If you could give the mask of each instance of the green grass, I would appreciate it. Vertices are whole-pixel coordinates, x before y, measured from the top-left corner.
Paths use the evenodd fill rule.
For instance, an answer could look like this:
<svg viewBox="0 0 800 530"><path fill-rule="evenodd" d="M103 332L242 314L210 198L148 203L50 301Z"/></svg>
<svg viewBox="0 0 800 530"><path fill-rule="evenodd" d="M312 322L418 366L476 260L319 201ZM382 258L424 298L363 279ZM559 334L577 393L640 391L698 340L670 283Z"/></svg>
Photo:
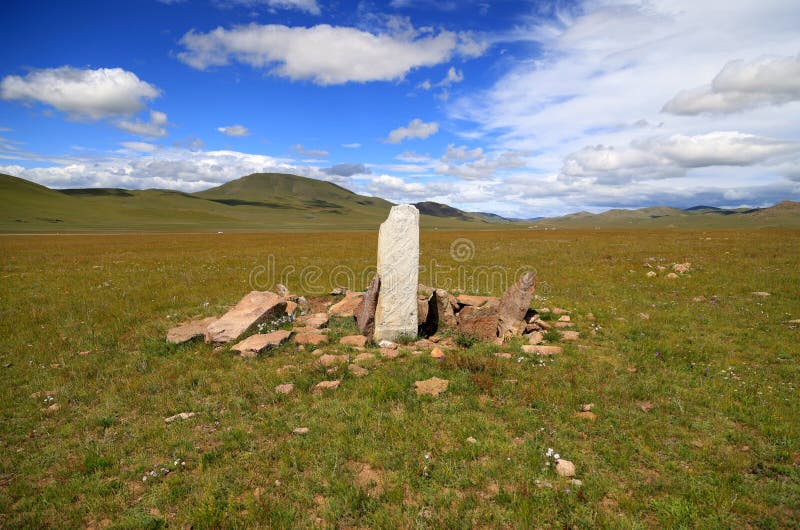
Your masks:
<svg viewBox="0 0 800 530"><path fill-rule="evenodd" d="M800 373L800 327L784 323L800 317L800 231L751 231L494 232L422 233L422 283L430 283L431 263L453 268L435 283L459 285L458 266L534 267L538 274L536 306L568 308L582 338L551 359L533 359L521 352L521 339L502 347L464 340L441 361L407 347L396 360L377 358L364 365L371 373L358 379L341 368L331 375L315 364L315 357L288 344L258 359L237 359L228 348L216 349L199 342L173 347L162 340L167 327L185 319L219 314L250 290L251 271L275 258L276 268L295 267L284 283L300 294L308 286L325 292L342 280L302 278L299 272L312 265L326 272L341 264L357 270L374 264L375 233L76 236L0 237L0 415L0 528L312 527L420 527L790 528L800 526L800 422L796 421ZM575 463L582 487L557 478L544 453L549 447ZM654 266L691 261L693 271L674 280L646 277L646 260ZM448 390L436 398L415 395L413 382L435 376L451 381ZM453 238L468 237L476 249L472 261L459 264L448 255ZM310 393L317 381L341 378L340 389L320 396ZM333 338L354 332L351 320L333 320ZM365 463L379 476L380 490L358 476ZM595 422L575 417L581 403L594 403ZM185 410L198 414L189 420L165 425L164 418ZM499 295L500 285L476 283L471 291ZM293 394L275 394L274 386L293 381ZM293 428L310 427L307 436L292 435ZM512 360L495 357L497 351L513 352ZM644 400L655 405L648 413L639 408ZM753 297L752 291L770 291L768 298ZM357 275L352 288L366 287Z"/></svg>

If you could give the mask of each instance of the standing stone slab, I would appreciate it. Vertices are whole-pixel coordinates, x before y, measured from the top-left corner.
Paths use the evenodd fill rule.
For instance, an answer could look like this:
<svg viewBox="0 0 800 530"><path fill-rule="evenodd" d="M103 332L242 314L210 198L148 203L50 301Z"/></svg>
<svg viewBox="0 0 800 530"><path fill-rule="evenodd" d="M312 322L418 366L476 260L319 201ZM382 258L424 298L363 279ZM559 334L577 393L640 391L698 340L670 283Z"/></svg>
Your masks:
<svg viewBox="0 0 800 530"><path fill-rule="evenodd" d="M229 342L236 339L253 326L267 320L271 317L280 315L285 311L286 301L276 294L271 292L252 291L217 321L208 326L205 336L206 343L222 343Z"/></svg>
<svg viewBox="0 0 800 530"><path fill-rule="evenodd" d="M374 337L376 341L385 340L395 341L403 337L416 337L418 330L418 316L417 297L419 258L419 212L413 205L399 205L392 207L388 218L381 226L379 232L377 268L381 283L375 318Z"/></svg>
<svg viewBox="0 0 800 530"><path fill-rule="evenodd" d="M523 320L529 309L534 292L536 276L533 272L526 272L516 283L506 290L501 299L498 307L499 327L499 334L502 338L509 334L514 335L518 335L525 331L526 324Z"/></svg>
<svg viewBox="0 0 800 530"><path fill-rule="evenodd" d="M375 316L380 288L380 274L375 274L363 298L355 310L355 315L357 326L361 333L368 337L372 336L375 324Z"/></svg>

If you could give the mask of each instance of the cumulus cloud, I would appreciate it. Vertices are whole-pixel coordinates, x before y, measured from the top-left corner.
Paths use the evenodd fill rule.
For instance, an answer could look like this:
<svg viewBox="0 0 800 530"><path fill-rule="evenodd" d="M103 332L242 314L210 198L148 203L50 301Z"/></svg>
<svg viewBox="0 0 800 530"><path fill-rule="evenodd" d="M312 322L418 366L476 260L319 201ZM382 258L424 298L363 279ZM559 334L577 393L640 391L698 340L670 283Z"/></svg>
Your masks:
<svg viewBox="0 0 800 530"><path fill-rule="evenodd" d="M322 170L325 174L344 177L350 177L359 174L370 174L371 170L361 163L341 163Z"/></svg>
<svg viewBox="0 0 800 530"><path fill-rule="evenodd" d="M482 148L469 149L465 146L456 147L451 143L447 148L445 154L441 157L440 162L434 169L437 174L453 176L467 180L478 180L493 177L498 171L524 167L526 164L522 157L528 153L520 151L485 154Z"/></svg>
<svg viewBox="0 0 800 530"><path fill-rule="evenodd" d="M155 86L140 79L133 73L120 68L81 69L64 66L59 68L35 70L24 76L9 75L0 80L0 98L11 101L36 102L49 106L66 113L74 118L96 120L105 118L131 115L145 108L145 101L158 97L161 93Z"/></svg>
<svg viewBox="0 0 800 530"><path fill-rule="evenodd" d="M162 112L151 110L149 114L149 121L143 121L139 119L131 120L122 120L115 122L116 126L121 129L136 135L150 137L162 137L166 135L167 115Z"/></svg>
<svg viewBox="0 0 800 530"><path fill-rule="evenodd" d="M561 180L591 179L599 184L620 184L636 181L681 177L690 169L720 166L750 166L786 156L800 154L800 143L728 131L691 136L677 134L635 141L629 146L621 148L601 145L584 148L566 157L560 175Z"/></svg>
<svg viewBox="0 0 800 530"><path fill-rule="evenodd" d="M154 152L158 149L157 145L145 142L130 141L126 142L119 143L126 149L133 151L148 153Z"/></svg>
<svg viewBox="0 0 800 530"><path fill-rule="evenodd" d="M325 158L329 156L329 151L324 150L305 149L302 144L296 144L291 147L298 155L303 156L315 158Z"/></svg>
<svg viewBox="0 0 800 530"><path fill-rule="evenodd" d="M217 130L223 134L234 137L242 137L247 136L251 133L248 128L242 125L232 125L230 126L226 126L218 127Z"/></svg>
<svg viewBox="0 0 800 530"><path fill-rule="evenodd" d="M475 57L484 52L487 46L471 35L445 31L435 32L418 30L407 24L394 21L383 32L373 33L350 27L340 27L323 24L310 27L291 27L283 25L260 25L255 23L226 29L219 27L207 33L191 31L185 34L180 41L185 50L178 53L179 59L194 68L202 70L236 61L293 80L309 80L320 85L333 85L354 82L386 81L402 79L412 69L440 64L454 56Z"/></svg>
<svg viewBox="0 0 800 530"><path fill-rule="evenodd" d="M779 105L794 101L800 101L800 55L792 57L762 57L753 61L736 60L728 62L708 85L681 91L665 104L661 111L678 115L721 114L737 112L762 106Z"/></svg>
<svg viewBox="0 0 800 530"><path fill-rule="evenodd" d="M406 139L412 139L414 138L425 139L438 132L439 126L437 122L423 122L420 118L415 118L405 127L400 127L391 131L388 136L386 142L393 144L397 144Z"/></svg>

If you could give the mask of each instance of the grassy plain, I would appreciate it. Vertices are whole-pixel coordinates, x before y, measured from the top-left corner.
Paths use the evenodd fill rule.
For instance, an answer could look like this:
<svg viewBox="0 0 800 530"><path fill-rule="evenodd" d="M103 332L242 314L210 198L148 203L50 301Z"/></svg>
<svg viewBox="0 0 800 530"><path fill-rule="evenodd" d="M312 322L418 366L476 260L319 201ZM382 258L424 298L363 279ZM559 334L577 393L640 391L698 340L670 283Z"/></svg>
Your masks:
<svg viewBox="0 0 800 530"><path fill-rule="evenodd" d="M496 232L425 232L422 236L422 264L437 263L440 285L491 266L536 268L539 280L536 304L568 308L583 338L545 364L522 353L517 342L500 348L481 344L448 352L444 361L408 352L392 361L377 356L365 378L325 373L312 354L287 345L262 358L243 360L198 342L174 348L163 341L165 330L179 320L220 314L250 289L251 278L267 286L271 257L277 270L320 267L322 279L289 277L289 288L298 292L331 286L327 275L338 265L360 271L374 263L375 232L281 234L0 236L0 418L0 527L231 528L257 527L430 528L452 527L785 528L800 526L800 426L797 387L800 383L800 326L785 323L800 316L800 231L506 231ZM545 455L548 447L575 463L582 487L558 478ZM646 277L643 262L664 266L690 260L693 271L674 280ZM449 389L437 398L416 396L412 383L433 376L451 380ZM472 259L456 263L449 250L458 237L474 244ZM342 378L340 389L317 397L309 391L317 381ZM505 285L498 279L464 290L500 292ZM575 417L581 403L594 403L595 421ZM163 419L184 410L198 413L194 418L167 425ZM353 332L350 322L337 322L332 336ZM273 388L294 381L295 392L279 396ZM494 357L501 350L515 353L511 360ZM309 427L307 435L292 435L293 428Z"/></svg>

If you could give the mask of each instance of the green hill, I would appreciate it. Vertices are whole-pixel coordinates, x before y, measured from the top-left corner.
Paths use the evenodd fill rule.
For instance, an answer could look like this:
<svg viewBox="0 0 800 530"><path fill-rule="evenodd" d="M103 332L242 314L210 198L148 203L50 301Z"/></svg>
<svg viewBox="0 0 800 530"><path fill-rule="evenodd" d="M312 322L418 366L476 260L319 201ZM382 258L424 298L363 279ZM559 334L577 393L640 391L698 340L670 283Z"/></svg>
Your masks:
<svg viewBox="0 0 800 530"><path fill-rule="evenodd" d="M192 194L169 190L128 190L113 188L97 188L54 190L13 176L0 174L0 190L7 206L0 215L0 232L145 231L226 231L374 229L385 220L392 203L380 198L359 195L333 183L287 174L265 173L249 175L210 189ZM479 219L430 216L423 213L420 225L425 229L485 228L487 223Z"/></svg>

